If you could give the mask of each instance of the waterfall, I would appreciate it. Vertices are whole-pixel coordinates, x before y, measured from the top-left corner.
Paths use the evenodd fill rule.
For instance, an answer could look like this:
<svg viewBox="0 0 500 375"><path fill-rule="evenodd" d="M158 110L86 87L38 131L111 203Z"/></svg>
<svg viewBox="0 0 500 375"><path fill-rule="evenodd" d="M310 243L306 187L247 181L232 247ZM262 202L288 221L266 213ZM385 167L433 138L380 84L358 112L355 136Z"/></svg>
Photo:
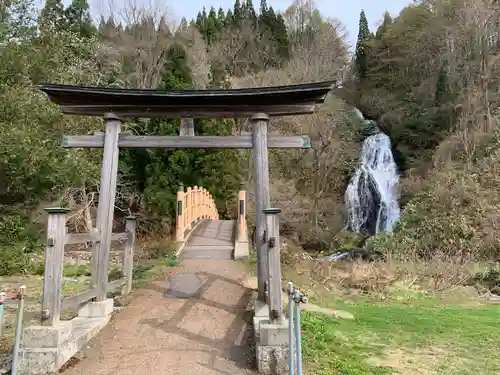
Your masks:
<svg viewBox="0 0 500 375"><path fill-rule="evenodd" d="M359 232L371 235L381 232L390 232L398 219L400 214L398 199L398 189L399 178L396 164L392 155L390 138L380 130L375 122L364 119L360 111L356 109L356 113L369 125L375 129L374 134L366 138L363 145L358 166L348 185L345 195L345 200L348 211L348 229L354 232Z"/></svg>

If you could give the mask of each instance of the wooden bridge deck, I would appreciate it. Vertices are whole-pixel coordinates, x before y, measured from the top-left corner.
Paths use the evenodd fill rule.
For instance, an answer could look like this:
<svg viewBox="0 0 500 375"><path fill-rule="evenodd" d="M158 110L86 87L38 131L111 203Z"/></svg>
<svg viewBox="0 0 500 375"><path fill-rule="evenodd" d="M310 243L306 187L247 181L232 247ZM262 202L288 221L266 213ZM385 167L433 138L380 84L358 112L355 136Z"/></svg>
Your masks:
<svg viewBox="0 0 500 375"><path fill-rule="evenodd" d="M234 246L236 222L233 220L205 220L195 227L184 248L181 255L182 259L232 259L234 250Z"/></svg>

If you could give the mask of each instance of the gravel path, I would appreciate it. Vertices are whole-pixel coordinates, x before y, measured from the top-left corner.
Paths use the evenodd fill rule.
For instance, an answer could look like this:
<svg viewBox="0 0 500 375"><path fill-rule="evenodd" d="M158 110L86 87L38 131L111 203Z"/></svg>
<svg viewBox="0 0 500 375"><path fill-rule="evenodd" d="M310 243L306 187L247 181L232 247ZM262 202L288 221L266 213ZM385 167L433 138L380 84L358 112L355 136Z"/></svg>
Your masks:
<svg viewBox="0 0 500 375"><path fill-rule="evenodd" d="M134 292L134 297L129 305L119 312L108 326L62 371L66 375L134 375L138 374L179 375L209 375L222 374L229 375L254 374L253 367L254 350L252 344L251 313L246 310L252 292L241 285L245 275L244 267L239 263L229 260L185 260L182 267L172 272L185 272L197 275L202 284L199 295L193 298L180 299L171 296L169 281L158 281Z"/></svg>

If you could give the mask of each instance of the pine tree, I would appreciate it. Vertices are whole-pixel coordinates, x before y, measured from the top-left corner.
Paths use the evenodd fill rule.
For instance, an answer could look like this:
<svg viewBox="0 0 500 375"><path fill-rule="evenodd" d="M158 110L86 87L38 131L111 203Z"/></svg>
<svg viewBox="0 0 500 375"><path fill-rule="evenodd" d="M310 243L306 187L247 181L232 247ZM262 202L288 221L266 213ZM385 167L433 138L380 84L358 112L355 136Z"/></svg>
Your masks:
<svg viewBox="0 0 500 375"><path fill-rule="evenodd" d="M240 0L235 0L234 6L233 9L233 15L234 25L238 27L240 27L242 23L243 18L242 7L240 3Z"/></svg>
<svg viewBox="0 0 500 375"><path fill-rule="evenodd" d="M359 78L362 79L366 78L368 67L368 45L371 35L369 30L368 23L364 10L362 10L360 14L359 27L358 37L356 46L355 55L355 62Z"/></svg>
<svg viewBox="0 0 500 375"><path fill-rule="evenodd" d="M92 22L90 14L90 8L87 0L73 0L71 4L66 8L64 12L68 29L82 36L82 37L89 38L95 35L97 31L95 27Z"/></svg>
<svg viewBox="0 0 500 375"><path fill-rule="evenodd" d="M260 17L264 16L264 18L266 14L268 10L267 0L261 0L260 5L259 11L259 15Z"/></svg>
<svg viewBox="0 0 500 375"><path fill-rule="evenodd" d="M222 26L222 30L226 25L226 15L223 8L221 6L218 10L217 16L218 24Z"/></svg>
<svg viewBox="0 0 500 375"><path fill-rule="evenodd" d="M257 18L253 3L253 1L251 0L246 0L245 5L245 17L250 20L252 26L255 27L257 26Z"/></svg>
<svg viewBox="0 0 500 375"><path fill-rule="evenodd" d="M167 50L164 68L165 74L163 78L162 87L165 90L175 90L192 88L193 84L191 71L188 64L186 51L180 44L174 44Z"/></svg>
<svg viewBox="0 0 500 375"><path fill-rule="evenodd" d="M203 21L202 15L203 14L199 11L197 15L196 20L195 22L198 29L201 30Z"/></svg>
<svg viewBox="0 0 500 375"><path fill-rule="evenodd" d="M213 43L217 38L219 33L219 30L222 28L218 25L218 21L216 13L214 7L211 7L211 8L208 14L205 33L205 40L209 45Z"/></svg>
<svg viewBox="0 0 500 375"><path fill-rule="evenodd" d="M188 29L188 23L186 18L184 17L182 17L179 28L184 31Z"/></svg>
<svg viewBox="0 0 500 375"><path fill-rule="evenodd" d="M383 35L387 33L389 28L392 23L392 18L387 10L384 14L384 18L382 23L378 28L375 35L375 38L379 40L381 39Z"/></svg>
<svg viewBox="0 0 500 375"><path fill-rule="evenodd" d="M231 9L228 9L227 14L226 12L226 17L225 24L228 29L234 25L234 16Z"/></svg>
<svg viewBox="0 0 500 375"><path fill-rule="evenodd" d="M443 64L440 69L439 72L436 84L435 101L435 106L440 106L445 103L448 98L449 93L448 82L448 70L446 64Z"/></svg>
<svg viewBox="0 0 500 375"><path fill-rule="evenodd" d="M288 60L290 56L290 43L289 39L286 25L283 16L279 13L276 18L276 26L273 33L274 39L277 44L277 52L280 57L282 61Z"/></svg>
<svg viewBox="0 0 500 375"><path fill-rule="evenodd" d="M55 30L59 31L64 29L66 25L65 10L62 0L46 0L45 5L40 14L40 18L39 23L42 30L46 30L50 32L49 30Z"/></svg>

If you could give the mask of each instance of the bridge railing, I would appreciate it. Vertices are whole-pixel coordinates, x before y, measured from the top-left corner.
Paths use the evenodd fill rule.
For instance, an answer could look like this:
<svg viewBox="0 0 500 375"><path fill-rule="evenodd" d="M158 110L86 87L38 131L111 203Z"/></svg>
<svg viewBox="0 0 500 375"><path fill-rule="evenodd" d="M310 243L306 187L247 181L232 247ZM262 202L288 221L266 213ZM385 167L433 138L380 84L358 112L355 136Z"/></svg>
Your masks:
<svg viewBox="0 0 500 375"><path fill-rule="evenodd" d="M176 241L181 242L185 241L186 235L194 226L198 221L207 219L218 220L219 216L215 202L210 192L205 188L196 186L192 187L188 187L186 191L182 185L179 188L177 195L176 220Z"/></svg>

